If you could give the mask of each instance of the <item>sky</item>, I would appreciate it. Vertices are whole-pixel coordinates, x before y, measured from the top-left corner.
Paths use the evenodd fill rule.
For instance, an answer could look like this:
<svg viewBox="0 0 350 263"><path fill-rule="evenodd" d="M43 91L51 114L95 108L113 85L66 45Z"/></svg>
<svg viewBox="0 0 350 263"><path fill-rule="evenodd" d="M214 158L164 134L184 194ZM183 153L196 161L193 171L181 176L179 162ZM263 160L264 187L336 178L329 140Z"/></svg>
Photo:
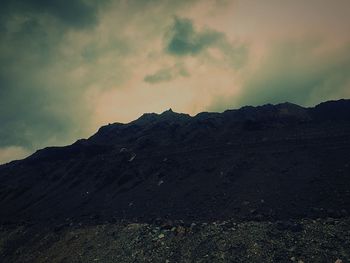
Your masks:
<svg viewBox="0 0 350 263"><path fill-rule="evenodd" d="M350 97L350 1L346 0L188 0L70 0L1 0L0 8L0 163L23 158L38 149L48 146L70 144L80 138L87 138L97 131L100 126L115 122L130 122L146 112L162 112L170 108L177 112L183 112L193 115L203 111L222 111L248 105L259 105L269 103L291 102L304 106L313 106L323 101Z"/></svg>

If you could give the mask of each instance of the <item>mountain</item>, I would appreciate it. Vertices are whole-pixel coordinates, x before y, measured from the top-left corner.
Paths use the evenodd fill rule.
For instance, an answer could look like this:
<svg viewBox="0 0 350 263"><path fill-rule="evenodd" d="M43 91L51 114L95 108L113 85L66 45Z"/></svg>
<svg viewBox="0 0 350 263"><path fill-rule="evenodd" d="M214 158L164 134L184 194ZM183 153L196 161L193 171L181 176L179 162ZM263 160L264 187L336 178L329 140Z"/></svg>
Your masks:
<svg viewBox="0 0 350 263"><path fill-rule="evenodd" d="M142 115L139 119L126 124L116 123L103 126L92 136L65 147L49 147L38 151L28 158L0 166L0 223L13 222L52 222L63 221L69 218L77 221L126 219L150 221L159 218L190 220L212 220L229 218L259 220L274 220L290 218L339 217L347 216L350 211L350 99L322 103L312 108L306 108L290 103L253 107L249 106L236 110L228 110L222 113L203 112L195 116L175 113L171 109L160 114L151 113Z"/></svg>

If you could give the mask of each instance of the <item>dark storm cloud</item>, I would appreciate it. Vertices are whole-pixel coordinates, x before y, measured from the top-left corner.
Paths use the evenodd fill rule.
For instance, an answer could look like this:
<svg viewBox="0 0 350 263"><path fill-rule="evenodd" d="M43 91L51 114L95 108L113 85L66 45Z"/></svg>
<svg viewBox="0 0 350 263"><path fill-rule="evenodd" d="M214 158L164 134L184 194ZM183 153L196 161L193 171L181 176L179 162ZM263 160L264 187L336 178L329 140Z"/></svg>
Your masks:
<svg viewBox="0 0 350 263"><path fill-rule="evenodd" d="M97 1L93 4L82 0L61 1L57 0L43 0L1 1L0 8L1 39L0 44L0 103L1 107L0 116L1 127L0 132L0 147L17 146L32 149L43 146L48 142L55 143L60 142L64 143L79 129L75 128L74 123L79 127L79 121L84 121L85 107L78 103L80 101L78 87L72 87L67 83L58 81L57 76L64 67L68 71L71 63L62 61L59 48L63 42L65 34L69 29L80 30L85 30L92 27L98 23L98 8L107 1ZM77 103L73 103L76 99Z"/></svg>
<svg viewBox="0 0 350 263"><path fill-rule="evenodd" d="M193 55L197 54L203 50L211 46L216 44L220 40L224 39L225 35L223 33L208 29L201 31L196 31L193 25L193 22L189 19L174 17L174 23L170 29L167 33L168 40L166 48L166 51L170 54L178 56Z"/></svg>
<svg viewBox="0 0 350 263"><path fill-rule="evenodd" d="M42 16L46 15L56 19L66 26L78 28L84 28L97 24L97 18L98 6L107 1L97 1L94 3L81 0L72 0L68 1L54 0L13 0L15 1L7 0L3 0L0 5L1 9L0 14L3 21L17 15L24 16L32 16L38 15Z"/></svg>
<svg viewBox="0 0 350 263"><path fill-rule="evenodd" d="M62 91L55 84L51 83L52 89L46 87L50 86L49 76L39 76L29 68L17 69L13 72L6 70L2 66L0 77L0 102L1 106L0 117L1 122L0 137L0 147L15 145L31 149L51 140L54 142L58 139L66 139L72 131L71 127L75 123L75 118L68 113L73 110L72 105L65 103L66 96L76 99L77 94L70 92L62 87ZM77 104L77 111L81 110L80 105ZM37 77L43 78L41 81L37 81ZM20 78L17 77L17 73L21 74ZM22 72L26 70L27 75Z"/></svg>
<svg viewBox="0 0 350 263"><path fill-rule="evenodd" d="M245 43L231 42L224 33L209 28L205 28L201 30L196 29L192 20L184 18L175 17L172 25L165 34L165 43L166 41L165 52L171 55L182 58L186 56L198 56L203 53L212 62L218 59L214 58L207 52L209 48L217 49L223 56L223 58L218 60L220 64L226 64L233 68L238 69L245 65L248 54L248 47Z"/></svg>

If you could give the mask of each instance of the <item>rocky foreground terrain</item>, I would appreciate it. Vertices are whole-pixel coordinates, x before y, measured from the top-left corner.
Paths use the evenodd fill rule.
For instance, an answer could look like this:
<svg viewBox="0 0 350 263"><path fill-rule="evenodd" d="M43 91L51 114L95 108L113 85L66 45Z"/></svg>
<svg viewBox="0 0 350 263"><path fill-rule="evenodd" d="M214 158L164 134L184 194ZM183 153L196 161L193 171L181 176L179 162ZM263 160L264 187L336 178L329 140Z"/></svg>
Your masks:
<svg viewBox="0 0 350 263"><path fill-rule="evenodd" d="M3 262L163 262L263 262L334 262L338 263L350 261L350 218L336 219L319 219L314 220L306 219L293 221L261 222L252 221L244 222L227 221L206 223L193 223L189 225L182 222L174 222L168 221L160 224L132 223L123 222L86 225L68 223L51 229L38 226L18 226L0 229L0 256Z"/></svg>
<svg viewBox="0 0 350 263"><path fill-rule="evenodd" d="M304 108L290 103L249 107L217 113L203 113L193 116L167 111L161 114L145 114L129 124L114 123L105 126L92 136L65 147L50 147L38 151L28 158L0 166L0 262L294 262L350 262L350 100L323 102L313 108Z"/></svg>

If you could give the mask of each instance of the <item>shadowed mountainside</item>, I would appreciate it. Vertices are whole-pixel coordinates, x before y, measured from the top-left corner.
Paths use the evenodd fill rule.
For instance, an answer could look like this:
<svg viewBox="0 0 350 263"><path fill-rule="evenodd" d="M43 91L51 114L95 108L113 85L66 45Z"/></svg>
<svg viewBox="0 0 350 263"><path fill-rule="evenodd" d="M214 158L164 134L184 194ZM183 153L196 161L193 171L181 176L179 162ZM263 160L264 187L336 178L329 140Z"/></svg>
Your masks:
<svg viewBox="0 0 350 263"><path fill-rule="evenodd" d="M168 110L160 114L144 114L138 119L127 124L116 123L101 127L98 132L88 139L83 139L65 147L49 147L38 151L28 158L0 166L0 222L43 221L47 222L62 221L68 218L75 220L101 220L126 219L147 221L162 218L190 220L211 220L231 218L242 219L267 220L332 216L337 217L347 216L350 211L350 99L322 103L313 108L305 108L288 103L255 107L244 107L238 110L229 110L222 113L201 113L193 117Z"/></svg>

